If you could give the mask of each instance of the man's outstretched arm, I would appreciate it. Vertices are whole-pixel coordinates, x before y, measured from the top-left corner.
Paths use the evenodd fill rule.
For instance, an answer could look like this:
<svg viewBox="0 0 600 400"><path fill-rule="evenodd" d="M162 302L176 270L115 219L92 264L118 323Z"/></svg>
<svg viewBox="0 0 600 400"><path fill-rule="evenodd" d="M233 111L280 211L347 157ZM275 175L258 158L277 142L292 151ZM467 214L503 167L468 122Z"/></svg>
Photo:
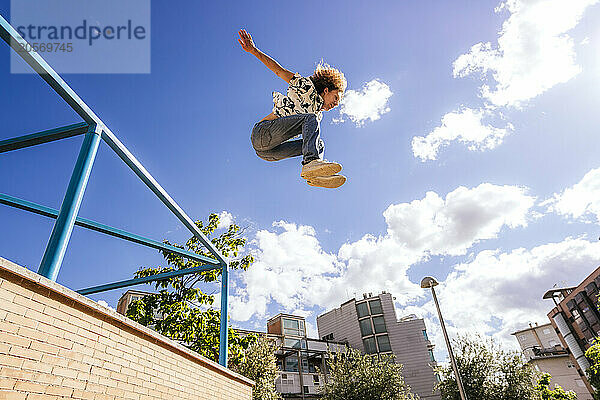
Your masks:
<svg viewBox="0 0 600 400"><path fill-rule="evenodd" d="M266 54L261 51L255 46L251 36L249 33L242 29L238 32L240 37L238 41L242 47L243 50L252 54L257 57L260 61L278 76L284 80L289 83L294 74L288 70L284 68L276 61Z"/></svg>

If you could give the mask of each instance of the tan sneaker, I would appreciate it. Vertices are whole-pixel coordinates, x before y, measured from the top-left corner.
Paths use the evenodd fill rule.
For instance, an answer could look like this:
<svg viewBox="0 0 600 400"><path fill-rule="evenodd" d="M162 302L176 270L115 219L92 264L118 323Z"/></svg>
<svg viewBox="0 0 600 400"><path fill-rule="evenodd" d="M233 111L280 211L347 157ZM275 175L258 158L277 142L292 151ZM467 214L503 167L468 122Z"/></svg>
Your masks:
<svg viewBox="0 0 600 400"><path fill-rule="evenodd" d="M302 166L301 177L305 179L316 177L322 177L334 175L341 171L342 167L340 164L333 162L328 162L316 159Z"/></svg>
<svg viewBox="0 0 600 400"><path fill-rule="evenodd" d="M321 176L309 178L307 180L307 184L311 186L327 188L337 188L343 185L346 181L346 177L342 175L334 175L330 176Z"/></svg>

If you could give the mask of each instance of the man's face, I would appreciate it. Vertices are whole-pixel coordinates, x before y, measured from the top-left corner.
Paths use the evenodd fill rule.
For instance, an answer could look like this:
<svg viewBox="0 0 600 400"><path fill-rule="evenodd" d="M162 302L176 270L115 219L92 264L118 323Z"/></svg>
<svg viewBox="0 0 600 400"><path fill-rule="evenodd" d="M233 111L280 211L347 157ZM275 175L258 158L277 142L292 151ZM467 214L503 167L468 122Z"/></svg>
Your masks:
<svg viewBox="0 0 600 400"><path fill-rule="evenodd" d="M323 94L321 94L321 98L322 97L324 101L323 108L324 111L328 111L332 109L338 105L341 100L342 95L339 90L335 90L329 91L329 89L325 87Z"/></svg>

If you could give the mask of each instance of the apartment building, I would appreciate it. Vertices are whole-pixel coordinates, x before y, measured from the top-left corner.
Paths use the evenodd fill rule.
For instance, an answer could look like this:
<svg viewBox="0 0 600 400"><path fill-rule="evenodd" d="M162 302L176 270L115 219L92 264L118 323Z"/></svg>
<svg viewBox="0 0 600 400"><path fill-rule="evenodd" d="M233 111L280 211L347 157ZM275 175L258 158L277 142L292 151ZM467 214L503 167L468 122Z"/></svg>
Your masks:
<svg viewBox="0 0 600 400"><path fill-rule="evenodd" d="M441 399L439 393L432 391L438 380L433 369L437 364L434 358L433 351L434 345L429 341L424 320L412 315L397 320L396 312L391 294L384 292L378 295L365 294L362 299L352 299L344 303L340 307L327 312L317 317L317 322L319 337L324 340L332 340L346 342L352 347L369 354L395 354L397 362L401 363L404 367L403 372L406 383L411 387L411 391L419 395L421 399Z"/></svg>
<svg viewBox="0 0 600 400"><path fill-rule="evenodd" d="M565 391L574 391L577 395L577 399L582 400L593 400L593 397L578 373L574 363L570 356L569 352L560 342L560 340L553 326L549 323L540 325L536 324L531 324L526 328L512 333L517 340L526 359L538 372L548 372L552 376L550 387L557 385L561 386Z"/></svg>
<svg viewBox="0 0 600 400"><path fill-rule="evenodd" d="M119 298L116 309L119 314L125 315L128 308L131 303L142 298L146 295L153 294L152 292L148 292L135 290L128 290Z"/></svg>
<svg viewBox="0 0 600 400"><path fill-rule="evenodd" d="M548 317L560 340L562 346L569 349L571 359L583 383L589 391L593 391L585 375L585 370L589 367L589 363L584 354L587 349L593 344L594 339L600 335L600 313L598 309L598 298L600 282L600 266L576 287L554 288L544 294L543 299L553 299L555 307L548 313Z"/></svg>
<svg viewBox="0 0 600 400"><path fill-rule="evenodd" d="M267 335L274 342L277 349L275 353L278 373L276 380L276 389L285 399L313 399L319 397L319 389L328 379L327 361L328 353L334 353L343 352L346 347L346 343L308 338L306 330L306 325L304 317L287 314L279 314L267 320Z"/></svg>

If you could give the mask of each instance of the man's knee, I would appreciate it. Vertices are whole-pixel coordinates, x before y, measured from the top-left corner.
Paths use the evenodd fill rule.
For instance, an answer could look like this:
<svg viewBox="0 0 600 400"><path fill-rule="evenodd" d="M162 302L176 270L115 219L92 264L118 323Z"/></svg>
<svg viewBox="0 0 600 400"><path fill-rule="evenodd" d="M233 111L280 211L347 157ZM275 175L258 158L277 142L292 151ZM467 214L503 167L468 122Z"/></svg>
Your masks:
<svg viewBox="0 0 600 400"><path fill-rule="evenodd" d="M274 156L268 154L268 152L265 152L257 150L256 151L257 156L266 161L270 161L270 162L279 160L279 158L273 157Z"/></svg>

